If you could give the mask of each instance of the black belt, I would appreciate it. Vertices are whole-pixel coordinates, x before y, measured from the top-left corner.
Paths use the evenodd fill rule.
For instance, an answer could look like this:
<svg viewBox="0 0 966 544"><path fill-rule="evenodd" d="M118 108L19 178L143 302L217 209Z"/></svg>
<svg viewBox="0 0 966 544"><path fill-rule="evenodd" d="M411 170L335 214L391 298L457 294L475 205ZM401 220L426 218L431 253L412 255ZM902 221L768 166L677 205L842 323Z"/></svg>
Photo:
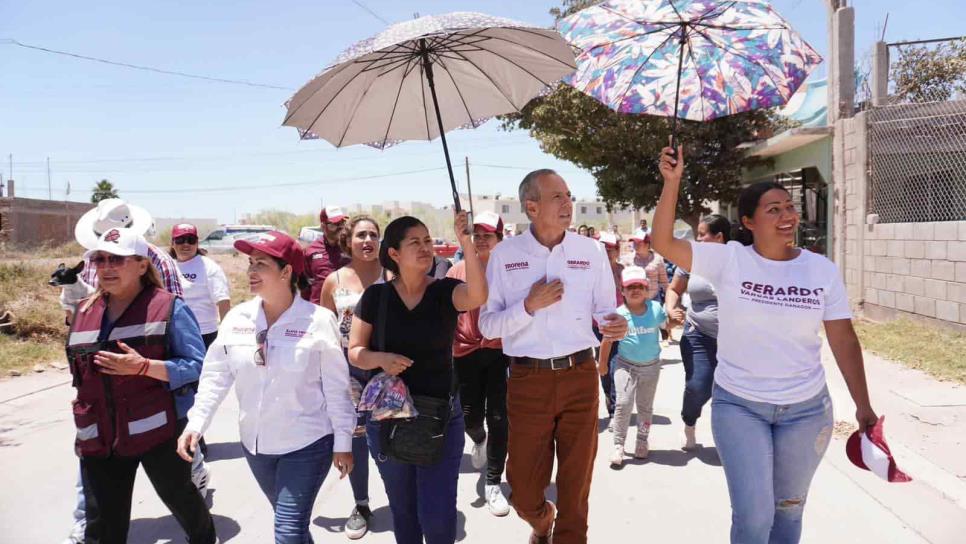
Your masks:
<svg viewBox="0 0 966 544"><path fill-rule="evenodd" d="M593 350L588 348L569 355L561 357L545 359L541 359L528 357L510 357L511 363L516 364L525 365L541 369L562 370L574 367L585 361L593 359Z"/></svg>

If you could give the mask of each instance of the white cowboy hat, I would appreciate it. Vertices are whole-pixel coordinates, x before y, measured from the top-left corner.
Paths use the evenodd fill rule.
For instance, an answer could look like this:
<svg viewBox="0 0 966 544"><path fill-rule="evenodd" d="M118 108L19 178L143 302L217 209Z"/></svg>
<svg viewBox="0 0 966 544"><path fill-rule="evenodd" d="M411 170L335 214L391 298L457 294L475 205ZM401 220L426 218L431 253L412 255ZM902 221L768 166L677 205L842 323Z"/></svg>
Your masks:
<svg viewBox="0 0 966 544"><path fill-rule="evenodd" d="M153 229L154 223L150 213L141 207L126 203L123 199L115 199L101 200L96 207L85 213L78 221L75 227L75 238L80 245L87 249L93 249L97 247L100 236L112 228L127 228L144 237Z"/></svg>

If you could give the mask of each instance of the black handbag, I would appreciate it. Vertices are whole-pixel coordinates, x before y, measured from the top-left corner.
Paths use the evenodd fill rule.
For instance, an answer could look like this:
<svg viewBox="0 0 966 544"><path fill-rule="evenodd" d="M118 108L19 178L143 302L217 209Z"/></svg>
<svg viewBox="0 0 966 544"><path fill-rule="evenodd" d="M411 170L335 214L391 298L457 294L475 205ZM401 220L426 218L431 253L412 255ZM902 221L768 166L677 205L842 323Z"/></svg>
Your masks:
<svg viewBox="0 0 966 544"><path fill-rule="evenodd" d="M454 377L453 386L447 399L423 395L411 395L417 417L387 419L380 422L379 444L382 454L398 462L415 465L426 466L436 464L442 460L446 435L449 426L456 382ZM388 290L394 287L389 283L385 283L381 289L375 335L376 351L385 352L385 331L388 300Z"/></svg>

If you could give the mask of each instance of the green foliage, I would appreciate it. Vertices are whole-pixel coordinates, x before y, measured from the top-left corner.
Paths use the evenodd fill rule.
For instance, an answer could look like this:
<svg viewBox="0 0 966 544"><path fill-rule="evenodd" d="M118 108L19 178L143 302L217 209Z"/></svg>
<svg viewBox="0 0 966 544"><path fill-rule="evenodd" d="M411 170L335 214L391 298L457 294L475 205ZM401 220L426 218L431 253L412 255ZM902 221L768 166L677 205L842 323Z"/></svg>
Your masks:
<svg viewBox="0 0 966 544"><path fill-rule="evenodd" d="M260 211L246 216L244 222L248 224L270 225L297 238L300 232L303 227L315 227L319 226L319 217L315 214L297 214L282 210L271 209Z"/></svg>
<svg viewBox="0 0 966 544"><path fill-rule="evenodd" d="M111 198L118 198L118 192L112 183L108 179L103 179L97 183L92 192L91 202L95 204L103 200Z"/></svg>
<svg viewBox="0 0 966 544"><path fill-rule="evenodd" d="M966 38L954 41L947 42L931 47L918 45L900 47L898 56L891 66L891 71L895 86L894 94L904 100L914 102L937 101L945 101L957 96L966 94Z"/></svg>
<svg viewBox="0 0 966 544"><path fill-rule="evenodd" d="M545 152L590 171L597 181L599 196L611 207L653 208L663 189L657 160L671 133L671 119L656 116L619 114L590 97L562 83L553 94L533 100L521 112L501 117L504 130L524 129L537 139ZM706 203L713 201L733 202L740 191L743 171L760 163L760 159L747 156L737 145L771 135L776 126L775 116L769 111L754 111L726 117L705 123L678 121L678 133L687 165L686 179L678 205L678 216L694 228L702 215L711 212ZM563 0L563 5L550 11L558 20L595 3L590 0Z"/></svg>

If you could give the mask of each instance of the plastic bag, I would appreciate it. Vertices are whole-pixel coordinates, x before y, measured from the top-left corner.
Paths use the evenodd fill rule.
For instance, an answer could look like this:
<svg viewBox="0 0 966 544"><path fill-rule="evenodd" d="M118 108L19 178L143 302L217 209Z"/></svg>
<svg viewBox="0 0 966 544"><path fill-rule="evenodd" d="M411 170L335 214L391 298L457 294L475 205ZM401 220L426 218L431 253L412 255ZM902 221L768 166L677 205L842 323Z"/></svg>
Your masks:
<svg viewBox="0 0 966 544"><path fill-rule="evenodd" d="M373 377L366 386L362 393L361 399L357 411L371 411L371 419L377 421L396 418L412 418L418 415L407 387L399 377L390 375L383 372Z"/></svg>

